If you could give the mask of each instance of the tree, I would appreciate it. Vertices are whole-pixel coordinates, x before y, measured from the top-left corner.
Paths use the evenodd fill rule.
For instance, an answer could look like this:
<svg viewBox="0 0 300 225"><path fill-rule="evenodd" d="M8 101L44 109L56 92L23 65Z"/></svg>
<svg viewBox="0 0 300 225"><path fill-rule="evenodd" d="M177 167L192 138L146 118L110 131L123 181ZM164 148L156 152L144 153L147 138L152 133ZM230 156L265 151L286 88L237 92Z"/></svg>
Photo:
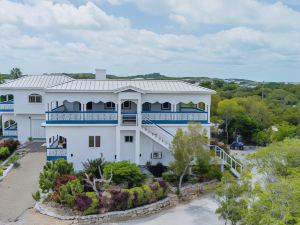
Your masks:
<svg viewBox="0 0 300 225"><path fill-rule="evenodd" d="M21 70L18 68L13 68L10 72L11 77L14 79L20 78L22 74Z"/></svg>
<svg viewBox="0 0 300 225"><path fill-rule="evenodd" d="M229 136L228 129L230 124L234 117L236 116L243 111L243 108L239 105L238 104L236 100L232 99L226 99L224 100L219 102L218 105L218 113L224 121L226 137L227 142L227 144L229 140Z"/></svg>
<svg viewBox="0 0 300 225"><path fill-rule="evenodd" d="M219 203L219 207L216 212L219 216L225 220L225 225L226 225L228 221L233 225L235 225L242 220L244 214L247 209L248 204L247 197L246 193L250 190L250 184L248 180L244 179L241 184L240 184L236 178L232 176L229 172L226 171L223 176L220 186L216 189L217 198Z"/></svg>
<svg viewBox="0 0 300 225"><path fill-rule="evenodd" d="M171 153L174 159L175 160L170 162L170 169L173 173L179 177L178 188L179 194L181 189L184 176L186 176L191 165L195 158L200 155L201 151L204 151L204 146L207 142L206 133L205 131L200 134L201 124L189 124L188 131L184 132L181 128L178 129L170 147Z"/></svg>

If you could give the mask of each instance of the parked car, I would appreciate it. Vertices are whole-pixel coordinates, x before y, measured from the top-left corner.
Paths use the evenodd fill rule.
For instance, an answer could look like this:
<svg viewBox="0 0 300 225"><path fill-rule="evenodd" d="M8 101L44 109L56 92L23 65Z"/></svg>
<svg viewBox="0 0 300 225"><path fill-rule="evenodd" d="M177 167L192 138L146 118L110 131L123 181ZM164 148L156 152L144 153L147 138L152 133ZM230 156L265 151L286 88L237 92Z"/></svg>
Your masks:
<svg viewBox="0 0 300 225"><path fill-rule="evenodd" d="M244 143L243 142L239 142L235 141L230 145L230 149L235 149L244 150Z"/></svg>

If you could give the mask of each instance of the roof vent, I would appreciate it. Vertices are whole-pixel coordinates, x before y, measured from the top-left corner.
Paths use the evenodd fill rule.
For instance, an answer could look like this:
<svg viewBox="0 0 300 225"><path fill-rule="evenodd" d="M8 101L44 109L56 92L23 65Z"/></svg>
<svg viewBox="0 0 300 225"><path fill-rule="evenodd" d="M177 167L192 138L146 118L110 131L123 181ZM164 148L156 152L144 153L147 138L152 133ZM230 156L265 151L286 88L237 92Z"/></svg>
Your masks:
<svg viewBox="0 0 300 225"><path fill-rule="evenodd" d="M95 69L95 79L98 80L106 80L106 70L104 69Z"/></svg>

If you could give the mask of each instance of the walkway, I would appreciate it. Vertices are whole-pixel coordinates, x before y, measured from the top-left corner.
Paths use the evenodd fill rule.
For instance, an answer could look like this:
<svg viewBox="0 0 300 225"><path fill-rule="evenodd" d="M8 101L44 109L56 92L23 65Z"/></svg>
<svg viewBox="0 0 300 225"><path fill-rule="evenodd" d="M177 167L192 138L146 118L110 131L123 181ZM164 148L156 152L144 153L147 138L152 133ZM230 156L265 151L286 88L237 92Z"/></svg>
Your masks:
<svg viewBox="0 0 300 225"><path fill-rule="evenodd" d="M32 144L23 149L23 150L27 149L30 152L24 156L20 161L20 167L12 170L2 182L0 182L0 221L3 222L13 221L17 219L21 214L34 205L34 201L30 195L38 189L38 180L39 174L42 169L46 159L45 152L40 151L41 143L32 143Z"/></svg>

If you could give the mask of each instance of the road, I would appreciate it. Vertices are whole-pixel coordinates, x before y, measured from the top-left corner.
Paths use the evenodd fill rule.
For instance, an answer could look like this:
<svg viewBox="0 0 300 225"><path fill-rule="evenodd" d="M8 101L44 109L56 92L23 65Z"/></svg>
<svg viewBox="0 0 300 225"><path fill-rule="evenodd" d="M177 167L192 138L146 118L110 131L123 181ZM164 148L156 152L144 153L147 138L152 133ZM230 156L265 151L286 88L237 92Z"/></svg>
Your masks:
<svg viewBox="0 0 300 225"><path fill-rule="evenodd" d="M20 161L20 167L12 170L4 179L0 184L0 221L3 222L14 221L24 212L29 208L34 205L34 201L30 195L38 189L38 179L40 171L41 171L46 160L46 153L39 150L41 143L33 143L25 148L30 152L24 156Z"/></svg>

